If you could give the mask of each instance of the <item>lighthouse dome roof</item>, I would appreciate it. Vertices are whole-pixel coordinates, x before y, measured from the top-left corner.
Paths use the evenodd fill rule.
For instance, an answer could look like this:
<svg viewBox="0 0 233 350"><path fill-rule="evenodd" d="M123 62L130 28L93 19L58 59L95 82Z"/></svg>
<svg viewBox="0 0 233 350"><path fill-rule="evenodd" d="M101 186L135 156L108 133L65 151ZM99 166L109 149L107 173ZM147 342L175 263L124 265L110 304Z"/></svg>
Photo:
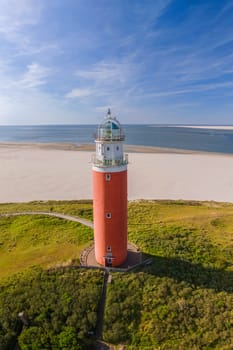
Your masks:
<svg viewBox="0 0 233 350"><path fill-rule="evenodd" d="M118 121L116 120L109 119L107 120L102 124L102 128L111 129L120 129L121 127Z"/></svg>
<svg viewBox="0 0 233 350"><path fill-rule="evenodd" d="M109 109L107 115L107 116L103 122L99 127L98 134L98 139L109 141L109 140L116 141L123 141L124 139L124 135L122 127L118 120L115 118L111 117L111 113Z"/></svg>

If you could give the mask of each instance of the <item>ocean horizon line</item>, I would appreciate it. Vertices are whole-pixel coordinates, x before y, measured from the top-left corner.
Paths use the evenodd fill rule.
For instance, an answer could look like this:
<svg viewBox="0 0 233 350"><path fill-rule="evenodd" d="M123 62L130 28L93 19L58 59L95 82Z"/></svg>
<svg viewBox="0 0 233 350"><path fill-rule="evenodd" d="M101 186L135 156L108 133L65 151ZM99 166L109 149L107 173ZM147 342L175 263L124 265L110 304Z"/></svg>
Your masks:
<svg viewBox="0 0 233 350"><path fill-rule="evenodd" d="M171 127L175 126L179 127L233 127L233 124L191 124L177 123L173 124L165 123L120 123L124 126L142 126L146 126ZM46 124L42 123L44 124L0 124L0 127L35 127L64 126L97 126L100 124L98 123L64 123L58 124L56 123Z"/></svg>

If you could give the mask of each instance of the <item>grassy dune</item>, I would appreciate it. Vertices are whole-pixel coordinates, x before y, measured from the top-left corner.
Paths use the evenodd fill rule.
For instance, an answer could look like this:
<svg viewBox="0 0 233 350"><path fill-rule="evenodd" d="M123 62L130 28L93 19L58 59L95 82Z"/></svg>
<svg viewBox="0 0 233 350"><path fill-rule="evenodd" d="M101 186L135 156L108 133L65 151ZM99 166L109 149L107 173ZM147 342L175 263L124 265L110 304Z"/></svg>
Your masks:
<svg viewBox="0 0 233 350"><path fill-rule="evenodd" d="M129 240L137 244L146 255L152 259L152 264L127 274L113 273L112 283L108 285L104 321L104 339L113 344L125 343L128 349L232 349L233 309L233 205L211 202L155 201L129 202L129 215L128 226ZM4 276L0 284L0 310L6 310L6 298L2 295L7 295L9 308L13 307L11 303L13 293L15 299L14 312L4 315L4 323L0 323L0 335L11 331L17 314L26 305L32 315L37 315L37 308L21 300L22 291L38 277L33 266L38 265L44 268L60 265L78 257L81 249L92 241L93 230L72 222L45 216L0 217L0 278ZM89 324L94 328L101 281L101 275L91 275L87 270L80 273L71 273L68 287L60 294L60 282L65 271L58 272L58 279L54 276L53 298L63 305L65 316L60 320L53 305L50 311L41 311L43 316L36 316L36 320L43 320L53 330L50 337L56 344L70 342L87 348L88 340L87 333L78 329L87 329ZM80 216L92 219L92 202L34 202L26 204L10 204L0 205L0 212L7 212L37 210L53 211ZM68 304L78 280L80 285L90 278L91 283L82 293L89 301L90 319L86 321L87 326L82 326L82 319L76 320L75 315L64 303L64 297ZM31 334L29 326L27 332L23 331L20 340L23 349L31 349L30 343L35 335ZM36 321L34 326L40 328L38 341L44 339L43 323ZM37 297L39 304L44 297L42 282L36 282L41 294ZM31 267L22 280L14 273ZM85 306L80 298L76 308L85 312ZM30 291L32 301L36 292ZM50 277L44 274L45 284ZM45 348L50 349L56 348L50 344ZM91 290L98 284L95 294ZM59 330L52 326L58 322Z"/></svg>
<svg viewBox="0 0 233 350"><path fill-rule="evenodd" d="M129 203L129 234L130 240L137 244L152 260L152 264L143 268L138 272L124 275L117 273L113 274L113 281L108 289L105 313L105 339L113 343L125 342L129 344L128 349L229 349L233 349L233 340L232 336L233 320L233 206L229 204L206 203L168 202L151 202Z"/></svg>
<svg viewBox="0 0 233 350"><path fill-rule="evenodd" d="M93 230L80 224L53 217L49 217L37 215L33 216L23 215L15 217L0 217L0 277L6 277L14 273L19 272L36 265L46 268L67 264L75 260L78 264L80 253L85 245L93 239ZM21 204L0 205L0 211L3 213L44 210L51 211L52 206L47 203L34 203L32 204ZM82 210L79 203L76 204L75 209L71 202L69 205L59 203L53 208L59 212L80 215L87 218L89 217L90 205L83 204Z"/></svg>
<svg viewBox="0 0 233 350"><path fill-rule="evenodd" d="M76 216L80 216L87 219L92 219L92 202L88 200L83 200L81 201L38 201L26 203L18 203L0 204L0 214L3 213L19 212L28 211L41 211L56 212L64 214L68 214Z"/></svg>
<svg viewBox="0 0 233 350"><path fill-rule="evenodd" d="M220 268L229 266L232 270L233 252L233 205L229 204L223 204L212 202L174 202L158 201L150 202L146 201L138 203L132 202L129 206L129 239L140 246L143 251L158 256L171 257L175 257L208 266Z"/></svg>

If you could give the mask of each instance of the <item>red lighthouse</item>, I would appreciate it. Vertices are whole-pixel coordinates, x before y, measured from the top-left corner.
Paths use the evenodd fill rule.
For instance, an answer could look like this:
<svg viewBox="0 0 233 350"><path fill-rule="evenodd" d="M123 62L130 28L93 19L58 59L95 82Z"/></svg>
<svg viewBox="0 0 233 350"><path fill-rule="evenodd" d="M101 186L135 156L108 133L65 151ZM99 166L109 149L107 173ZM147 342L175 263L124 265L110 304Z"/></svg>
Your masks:
<svg viewBox="0 0 233 350"><path fill-rule="evenodd" d="M93 195L94 217L94 227L95 257L97 262L102 265L107 266L119 266L126 260L127 254L127 162L127 158L123 152L123 142L125 138L122 128L117 119L112 117L109 109L104 121L99 127L96 139L96 153L93 162Z"/></svg>

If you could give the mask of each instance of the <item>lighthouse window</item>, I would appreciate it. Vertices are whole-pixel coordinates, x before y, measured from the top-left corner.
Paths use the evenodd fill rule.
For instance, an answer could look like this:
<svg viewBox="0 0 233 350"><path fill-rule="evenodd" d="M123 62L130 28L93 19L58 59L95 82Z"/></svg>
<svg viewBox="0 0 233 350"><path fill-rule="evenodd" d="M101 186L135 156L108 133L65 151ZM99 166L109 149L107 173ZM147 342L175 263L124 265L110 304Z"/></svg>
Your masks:
<svg viewBox="0 0 233 350"><path fill-rule="evenodd" d="M109 212L106 213L106 218L109 219L111 218L111 213Z"/></svg>
<svg viewBox="0 0 233 350"><path fill-rule="evenodd" d="M110 147L108 145L106 149L107 149L108 152L110 149Z"/></svg>
<svg viewBox="0 0 233 350"><path fill-rule="evenodd" d="M117 146L116 148L117 152L119 150L119 146Z"/></svg>
<svg viewBox="0 0 233 350"><path fill-rule="evenodd" d="M111 246L107 246L107 251L110 252L111 252Z"/></svg>
<svg viewBox="0 0 233 350"><path fill-rule="evenodd" d="M111 175L110 174L106 174L105 177L106 181L110 181L111 179Z"/></svg>

